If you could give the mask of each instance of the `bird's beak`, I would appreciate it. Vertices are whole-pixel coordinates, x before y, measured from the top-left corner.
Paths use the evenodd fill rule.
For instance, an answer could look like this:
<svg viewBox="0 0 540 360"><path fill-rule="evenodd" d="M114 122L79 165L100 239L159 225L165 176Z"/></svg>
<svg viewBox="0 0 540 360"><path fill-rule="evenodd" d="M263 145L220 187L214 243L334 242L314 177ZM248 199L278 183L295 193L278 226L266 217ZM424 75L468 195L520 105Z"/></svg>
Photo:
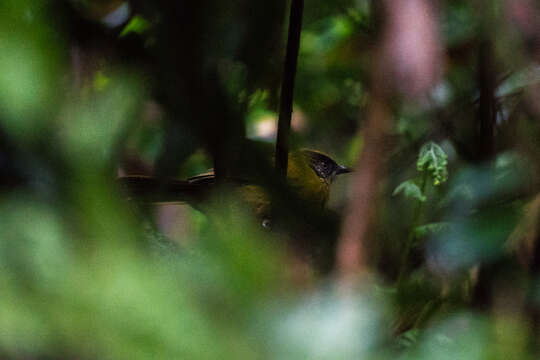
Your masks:
<svg viewBox="0 0 540 360"><path fill-rule="evenodd" d="M339 165L337 172L336 170L336 175L347 173L353 172L353 169L349 168Z"/></svg>

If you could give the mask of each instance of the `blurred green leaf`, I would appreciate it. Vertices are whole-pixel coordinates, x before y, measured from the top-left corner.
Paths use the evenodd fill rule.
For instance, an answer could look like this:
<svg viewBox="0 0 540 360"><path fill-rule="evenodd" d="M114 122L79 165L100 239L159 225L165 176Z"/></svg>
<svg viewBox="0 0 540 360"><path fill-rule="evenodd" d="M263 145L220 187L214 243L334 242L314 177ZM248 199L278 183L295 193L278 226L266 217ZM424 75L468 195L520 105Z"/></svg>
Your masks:
<svg viewBox="0 0 540 360"><path fill-rule="evenodd" d="M440 360L461 359L474 360L487 359L491 353L490 348L489 325L486 320L473 314L459 313L439 323L423 333L424 334L417 346L412 347L404 358L407 359L429 359Z"/></svg>
<svg viewBox="0 0 540 360"><path fill-rule="evenodd" d="M427 200L426 196L423 194L419 186L411 180L407 180L396 187L392 194L394 196L399 195L397 194L403 193L406 198L416 199L417 200L423 202Z"/></svg>
<svg viewBox="0 0 540 360"><path fill-rule="evenodd" d="M407 331L400 335L399 336L397 340L399 345L405 348L409 348L415 344L416 344L420 335L420 333L419 329L412 329Z"/></svg>
<svg viewBox="0 0 540 360"><path fill-rule="evenodd" d="M4 215L0 219L0 267L14 275L20 276L19 281L30 281L35 286L47 288L52 285L69 271L70 251L66 245L67 235L61 220L53 208L33 200L23 194L16 196L0 199L0 210Z"/></svg>
<svg viewBox="0 0 540 360"><path fill-rule="evenodd" d="M150 25L148 21L143 17L139 15L136 15L132 17L132 18L124 27L120 33L119 37L122 37L126 36L131 33L141 34L145 32L149 27Z"/></svg>
<svg viewBox="0 0 540 360"><path fill-rule="evenodd" d="M520 213L518 205L508 205L484 209L464 217L453 219L451 230L440 233L430 247L431 254L434 258L434 262L446 272L451 272L466 269L479 262L490 262L503 256L506 250L504 244L515 227Z"/></svg>
<svg viewBox="0 0 540 360"><path fill-rule="evenodd" d="M416 239L417 238L422 238L440 233L440 232L445 231L449 229L450 225L448 222L440 222L436 223L432 223L419 226L417 226L414 230Z"/></svg>
<svg viewBox="0 0 540 360"><path fill-rule="evenodd" d="M86 98L72 102L63 115L63 127L61 137L64 152L76 163L83 163L87 166L103 166L112 160L114 148L117 144L127 125L132 123L140 106L141 89L137 81L131 78L118 76L102 82L103 88Z"/></svg>
<svg viewBox="0 0 540 360"><path fill-rule="evenodd" d="M54 34L42 10L43 5L23 0L19 2L7 1L0 4L0 118L1 126L14 137L22 141L36 140L47 125L52 125L50 115L56 111L60 79L58 51L62 45L58 36Z"/></svg>

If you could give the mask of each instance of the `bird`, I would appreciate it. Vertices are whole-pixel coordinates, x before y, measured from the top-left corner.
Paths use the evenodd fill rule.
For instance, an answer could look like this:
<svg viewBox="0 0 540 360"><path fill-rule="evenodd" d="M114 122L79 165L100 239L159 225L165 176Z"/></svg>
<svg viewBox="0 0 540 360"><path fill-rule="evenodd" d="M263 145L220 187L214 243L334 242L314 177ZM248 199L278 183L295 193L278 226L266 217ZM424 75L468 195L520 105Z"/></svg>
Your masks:
<svg viewBox="0 0 540 360"><path fill-rule="evenodd" d="M287 179L287 184L294 196L316 208L322 209L326 207L329 197L331 184L338 175L352 172L352 169L339 164L329 156L322 152L310 149L301 149L289 152L288 156ZM210 169L206 172L189 178L185 180L169 179L162 179L150 176L136 175L128 175L117 178L121 185L127 192L129 199L153 203L187 203L196 207L207 199L218 184L214 170ZM230 184L253 212L256 217L262 220L263 225L269 223L271 217L272 209L269 193L261 184L261 174L254 174L252 169L248 173L228 179L224 182Z"/></svg>

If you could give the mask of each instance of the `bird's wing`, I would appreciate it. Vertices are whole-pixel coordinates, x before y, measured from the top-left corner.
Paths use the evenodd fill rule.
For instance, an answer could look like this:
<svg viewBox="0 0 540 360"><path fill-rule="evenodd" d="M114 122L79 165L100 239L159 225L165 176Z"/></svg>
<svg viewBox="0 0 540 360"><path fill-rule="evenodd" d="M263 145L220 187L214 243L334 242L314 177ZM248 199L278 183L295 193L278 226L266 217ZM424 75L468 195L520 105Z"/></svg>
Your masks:
<svg viewBox="0 0 540 360"><path fill-rule="evenodd" d="M195 202L203 200L211 190L212 186L210 183L192 183L188 181L184 181L172 179L160 179L149 176L132 175L118 178L118 181L123 189L128 193L128 198L139 201L154 203L174 203Z"/></svg>
<svg viewBox="0 0 540 360"><path fill-rule="evenodd" d="M187 180L188 183L195 184L213 184L215 181L215 176L214 169L212 168L205 172L189 178Z"/></svg>
<svg viewBox="0 0 540 360"><path fill-rule="evenodd" d="M211 185L215 184L216 177L213 169L209 169L208 171L194 176L187 179L187 183L191 184L203 186L204 185ZM254 183L254 181L249 179L249 176L235 176L226 178L225 182L229 184L236 185L245 185Z"/></svg>

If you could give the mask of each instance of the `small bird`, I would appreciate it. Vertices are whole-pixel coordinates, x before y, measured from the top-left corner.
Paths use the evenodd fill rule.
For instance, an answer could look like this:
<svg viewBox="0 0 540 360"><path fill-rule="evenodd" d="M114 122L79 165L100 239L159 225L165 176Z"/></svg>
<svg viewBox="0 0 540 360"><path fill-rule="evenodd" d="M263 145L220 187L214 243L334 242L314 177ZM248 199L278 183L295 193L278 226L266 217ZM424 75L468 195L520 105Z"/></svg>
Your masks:
<svg viewBox="0 0 540 360"><path fill-rule="evenodd" d="M303 149L290 152L288 157L287 182L291 189L299 199L308 202L312 206L324 208L328 202L330 190L330 186L337 175L352 172L350 168L340 165L324 153L314 150ZM131 198L153 203L181 203L186 202L195 206L206 199L208 195L216 187L216 177L212 169L207 172L191 177L186 180L160 179L149 176L130 175L118 178L121 184L127 191ZM268 219L272 210L269 195L257 181L248 177L227 180L239 191L240 197L259 219Z"/></svg>

